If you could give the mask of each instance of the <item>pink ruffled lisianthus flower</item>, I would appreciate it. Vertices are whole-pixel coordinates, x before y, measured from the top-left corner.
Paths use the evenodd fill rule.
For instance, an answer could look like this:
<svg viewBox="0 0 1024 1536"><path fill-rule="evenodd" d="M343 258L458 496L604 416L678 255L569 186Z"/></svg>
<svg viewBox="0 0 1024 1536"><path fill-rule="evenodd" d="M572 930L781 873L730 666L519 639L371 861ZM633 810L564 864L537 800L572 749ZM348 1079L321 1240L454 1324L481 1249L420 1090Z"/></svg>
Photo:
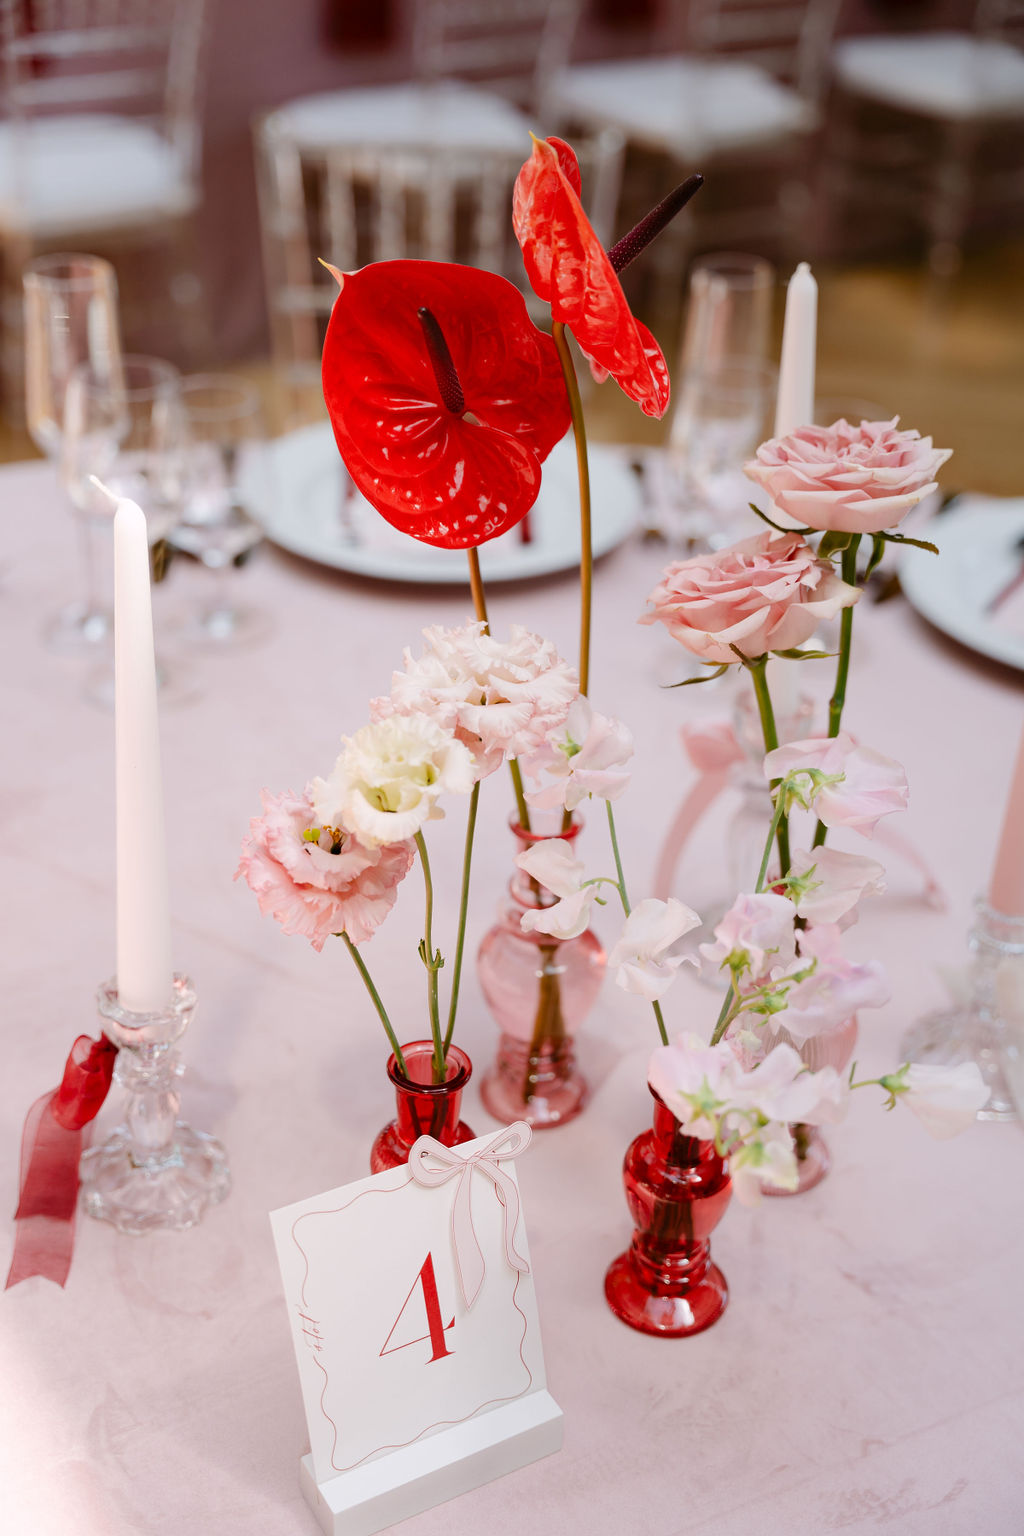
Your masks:
<svg viewBox="0 0 1024 1536"><path fill-rule="evenodd" d="M432 626L424 630L425 649L417 658L406 648L403 671L394 673L389 698L375 700L370 710L376 720L392 714L426 714L455 735L473 754L478 779L495 771L504 760L526 756L542 747L549 732L562 724L578 692L578 678L574 668L560 657L552 643L519 625L512 625L509 641L502 642L489 633L483 623L476 620L456 629Z"/></svg>
<svg viewBox="0 0 1024 1536"><path fill-rule="evenodd" d="M235 878L243 877L256 896L261 913L275 917L286 934L305 936L319 952L329 936L344 932L356 945L368 939L393 908L398 886L412 865L415 849L411 841L370 848L352 834L317 826L309 786L303 794L262 792L263 816L252 818Z"/></svg>
<svg viewBox="0 0 1024 1536"><path fill-rule="evenodd" d="M624 990L652 1002L662 997L669 988L682 964L695 962L691 956L678 956L671 953L672 946L684 935L700 925L701 920L698 914L673 897L665 901L649 898L638 903L627 917L623 930L608 956L608 967L615 974L616 984Z"/></svg>
<svg viewBox="0 0 1024 1536"><path fill-rule="evenodd" d="M633 755L633 735L621 721L594 712L585 696L578 696L570 706L564 723L550 733L544 746L524 766L531 777L543 771L555 777L555 782L527 795L528 804L541 809L563 808L571 812L585 799L594 795L609 801L617 799L628 785L631 776L624 766Z"/></svg>
<svg viewBox="0 0 1024 1536"><path fill-rule="evenodd" d="M703 660L711 664L737 663L736 649L749 658L799 647L809 639L821 622L859 600L859 589L840 580L829 561L820 560L802 537L767 531L725 549L671 564L647 600L652 607L638 621L645 624L663 623L674 639Z"/></svg>
<svg viewBox="0 0 1024 1536"><path fill-rule="evenodd" d="M770 782L795 774L791 791L800 804L812 809L828 828L848 826L870 837L880 817L907 808L909 792L905 771L899 763L871 749L857 745L847 733L841 732L835 737L812 737L789 743L768 753L764 758L763 773Z"/></svg>
<svg viewBox="0 0 1024 1536"><path fill-rule="evenodd" d="M914 430L899 431L897 418L887 422L861 422L858 428L841 419L828 428L805 426L784 437L763 443L744 471L770 495L774 509L808 528L873 535L896 526L917 503L936 489L935 476L953 451L934 448L930 437L923 438Z"/></svg>

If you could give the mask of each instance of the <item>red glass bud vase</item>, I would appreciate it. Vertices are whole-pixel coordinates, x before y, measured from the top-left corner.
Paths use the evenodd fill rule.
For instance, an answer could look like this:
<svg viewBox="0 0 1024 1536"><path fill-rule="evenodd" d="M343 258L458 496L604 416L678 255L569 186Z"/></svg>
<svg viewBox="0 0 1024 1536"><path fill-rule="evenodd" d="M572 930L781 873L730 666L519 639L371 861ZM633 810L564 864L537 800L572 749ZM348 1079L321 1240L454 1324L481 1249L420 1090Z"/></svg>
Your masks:
<svg viewBox="0 0 1024 1536"><path fill-rule="evenodd" d="M686 1135L673 1113L655 1096L653 1128L640 1134L629 1146L624 1161L624 1190L635 1227L631 1247L611 1264L605 1279L605 1295L615 1316L640 1331L663 1337L682 1337L708 1329L722 1314L729 1298L724 1274L711 1262L709 1236L724 1214L731 1197L731 1184L724 1160L711 1143Z"/></svg>
<svg viewBox="0 0 1024 1536"><path fill-rule="evenodd" d="M509 887L510 900L494 927L484 937L477 957L478 974L483 994L500 1030L496 1059L481 1083L481 1099L493 1117L508 1123L523 1119L537 1129L563 1124L580 1112L587 1097L587 1085L575 1062L574 1037L600 991L606 964L605 952L591 929L567 941L536 932L524 932L520 921L524 912L553 904L555 898L517 866ZM583 824L576 820L562 833L559 820L552 831L524 830L514 818L510 822L519 853L554 835L573 845Z"/></svg>
<svg viewBox="0 0 1024 1536"><path fill-rule="evenodd" d="M379 1133L372 1147L370 1161L372 1174L407 1163L410 1148L421 1135L430 1135L445 1146L454 1146L473 1139L475 1134L460 1118L462 1093L472 1075L472 1064L465 1052L454 1046L448 1046L446 1061L446 1080L439 1083L434 1078L434 1045L429 1039L402 1046L406 1074L402 1073L393 1054L389 1058L387 1071L396 1092L396 1118Z"/></svg>
<svg viewBox="0 0 1024 1536"><path fill-rule="evenodd" d="M781 1026L771 1034L769 1049L780 1043L787 1043L796 1049L807 1067L814 1072L831 1065L841 1076L851 1060L858 1033L857 1015L853 1015L799 1044ZM763 1185L764 1194L774 1197L784 1197L805 1192L817 1186L826 1176L831 1166L831 1156L828 1144L819 1127L803 1123L794 1123L789 1126L796 1152L798 1181L795 1189L790 1190L768 1184Z"/></svg>

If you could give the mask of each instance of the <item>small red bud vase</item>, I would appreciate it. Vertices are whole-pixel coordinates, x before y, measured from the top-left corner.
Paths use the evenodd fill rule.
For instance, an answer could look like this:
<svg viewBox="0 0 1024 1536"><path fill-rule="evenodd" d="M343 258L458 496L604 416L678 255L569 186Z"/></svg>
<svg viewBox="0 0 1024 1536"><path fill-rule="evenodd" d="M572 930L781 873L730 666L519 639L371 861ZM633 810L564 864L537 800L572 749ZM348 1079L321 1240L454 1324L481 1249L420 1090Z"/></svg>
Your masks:
<svg viewBox="0 0 1024 1536"><path fill-rule="evenodd" d="M631 1247L611 1264L605 1279L605 1296L614 1314L635 1329L660 1337L685 1337L710 1327L722 1315L728 1300L727 1282L711 1259L709 1236L724 1215L732 1194L726 1164L712 1143L686 1135L673 1113L655 1096L653 1126L634 1139L627 1151L623 1167L626 1198L635 1226Z"/></svg>
<svg viewBox="0 0 1024 1536"><path fill-rule="evenodd" d="M383 1128L373 1143L370 1160L371 1172L377 1173L406 1163L412 1146L421 1135L429 1135L446 1146L454 1146L473 1139L476 1134L460 1118L462 1093L472 1075L472 1064L465 1052L451 1044L446 1052L446 1081L435 1082L433 1041L423 1039L401 1047L407 1072L403 1074L394 1055L389 1058L387 1071L396 1093L396 1118Z"/></svg>
<svg viewBox="0 0 1024 1536"><path fill-rule="evenodd" d="M606 958L600 942L589 928L573 939L561 940L536 932L523 932L520 919L526 911L551 904L555 899L517 866L509 887L509 901L494 927L484 937L478 955L478 975L485 1000L500 1029L496 1058L481 1083L481 1099L491 1115L507 1123L523 1119L536 1129L555 1126L573 1119L585 1105L588 1085L576 1066L574 1043L576 1033L596 999L604 977ZM564 831L527 831L513 818L511 825L519 853L553 835L573 845L583 823L575 821Z"/></svg>

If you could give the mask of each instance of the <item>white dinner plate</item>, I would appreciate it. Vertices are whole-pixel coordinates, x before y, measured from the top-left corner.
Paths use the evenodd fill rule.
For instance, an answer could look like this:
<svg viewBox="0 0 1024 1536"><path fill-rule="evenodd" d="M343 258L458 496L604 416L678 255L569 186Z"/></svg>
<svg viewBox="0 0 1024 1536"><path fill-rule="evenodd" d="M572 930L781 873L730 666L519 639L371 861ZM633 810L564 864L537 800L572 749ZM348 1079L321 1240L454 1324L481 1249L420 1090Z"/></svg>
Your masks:
<svg viewBox="0 0 1024 1536"><path fill-rule="evenodd" d="M274 491L260 517L268 538L293 554L355 574L400 582L461 583L467 579L466 551L434 548L394 529L349 485L329 424L323 423L291 432L271 443ZM578 496L575 453L571 432L545 460L541 491L530 516L532 539L524 544L518 528L480 547L481 574L491 582L519 580L572 568L579 560ZM598 445L590 448L593 544L596 557L621 543L635 525L640 511L640 486L624 450Z"/></svg>
<svg viewBox="0 0 1024 1536"><path fill-rule="evenodd" d="M939 556L912 547L904 551L899 573L902 590L916 610L936 627L970 649L1024 671L1024 621L1019 632L1006 623L1011 606L1017 615L1023 612L1018 596L991 612L992 602L1022 567L1024 549L1017 547L1024 534L1024 499L1001 499L963 496L951 510L913 529L914 535L929 539L939 547Z"/></svg>

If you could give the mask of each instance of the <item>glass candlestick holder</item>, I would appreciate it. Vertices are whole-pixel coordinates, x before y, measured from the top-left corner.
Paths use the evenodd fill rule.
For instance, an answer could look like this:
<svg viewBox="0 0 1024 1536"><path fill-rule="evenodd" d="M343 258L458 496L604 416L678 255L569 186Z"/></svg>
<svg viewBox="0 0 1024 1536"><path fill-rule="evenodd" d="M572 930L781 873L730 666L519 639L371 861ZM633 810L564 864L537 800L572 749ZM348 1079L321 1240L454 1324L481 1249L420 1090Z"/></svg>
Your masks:
<svg viewBox="0 0 1024 1536"><path fill-rule="evenodd" d="M99 987L97 998L104 1033L118 1048L113 1080L128 1093L125 1120L104 1143L83 1153L80 1166L82 1207L89 1215L112 1223L119 1231L136 1234L158 1229L183 1229L197 1224L207 1207L225 1198L231 1186L226 1150L212 1136L196 1131L177 1117L180 1105L179 1085L184 1069L175 1046L188 1027L197 998L187 976L174 976L172 1000L164 1011L137 1014L122 1007L114 981Z"/></svg>
<svg viewBox="0 0 1024 1536"><path fill-rule="evenodd" d="M1013 1120L1018 1116L1003 1067L1008 1043L1002 980L1008 972L1024 965L1024 916L1003 915L979 897L975 903L976 917L967 941L971 959L966 997L950 1008L932 1011L917 1021L900 1042L902 1059L921 1063L954 1065L969 1058L976 1061L990 1090L989 1102L978 1112L979 1120Z"/></svg>

